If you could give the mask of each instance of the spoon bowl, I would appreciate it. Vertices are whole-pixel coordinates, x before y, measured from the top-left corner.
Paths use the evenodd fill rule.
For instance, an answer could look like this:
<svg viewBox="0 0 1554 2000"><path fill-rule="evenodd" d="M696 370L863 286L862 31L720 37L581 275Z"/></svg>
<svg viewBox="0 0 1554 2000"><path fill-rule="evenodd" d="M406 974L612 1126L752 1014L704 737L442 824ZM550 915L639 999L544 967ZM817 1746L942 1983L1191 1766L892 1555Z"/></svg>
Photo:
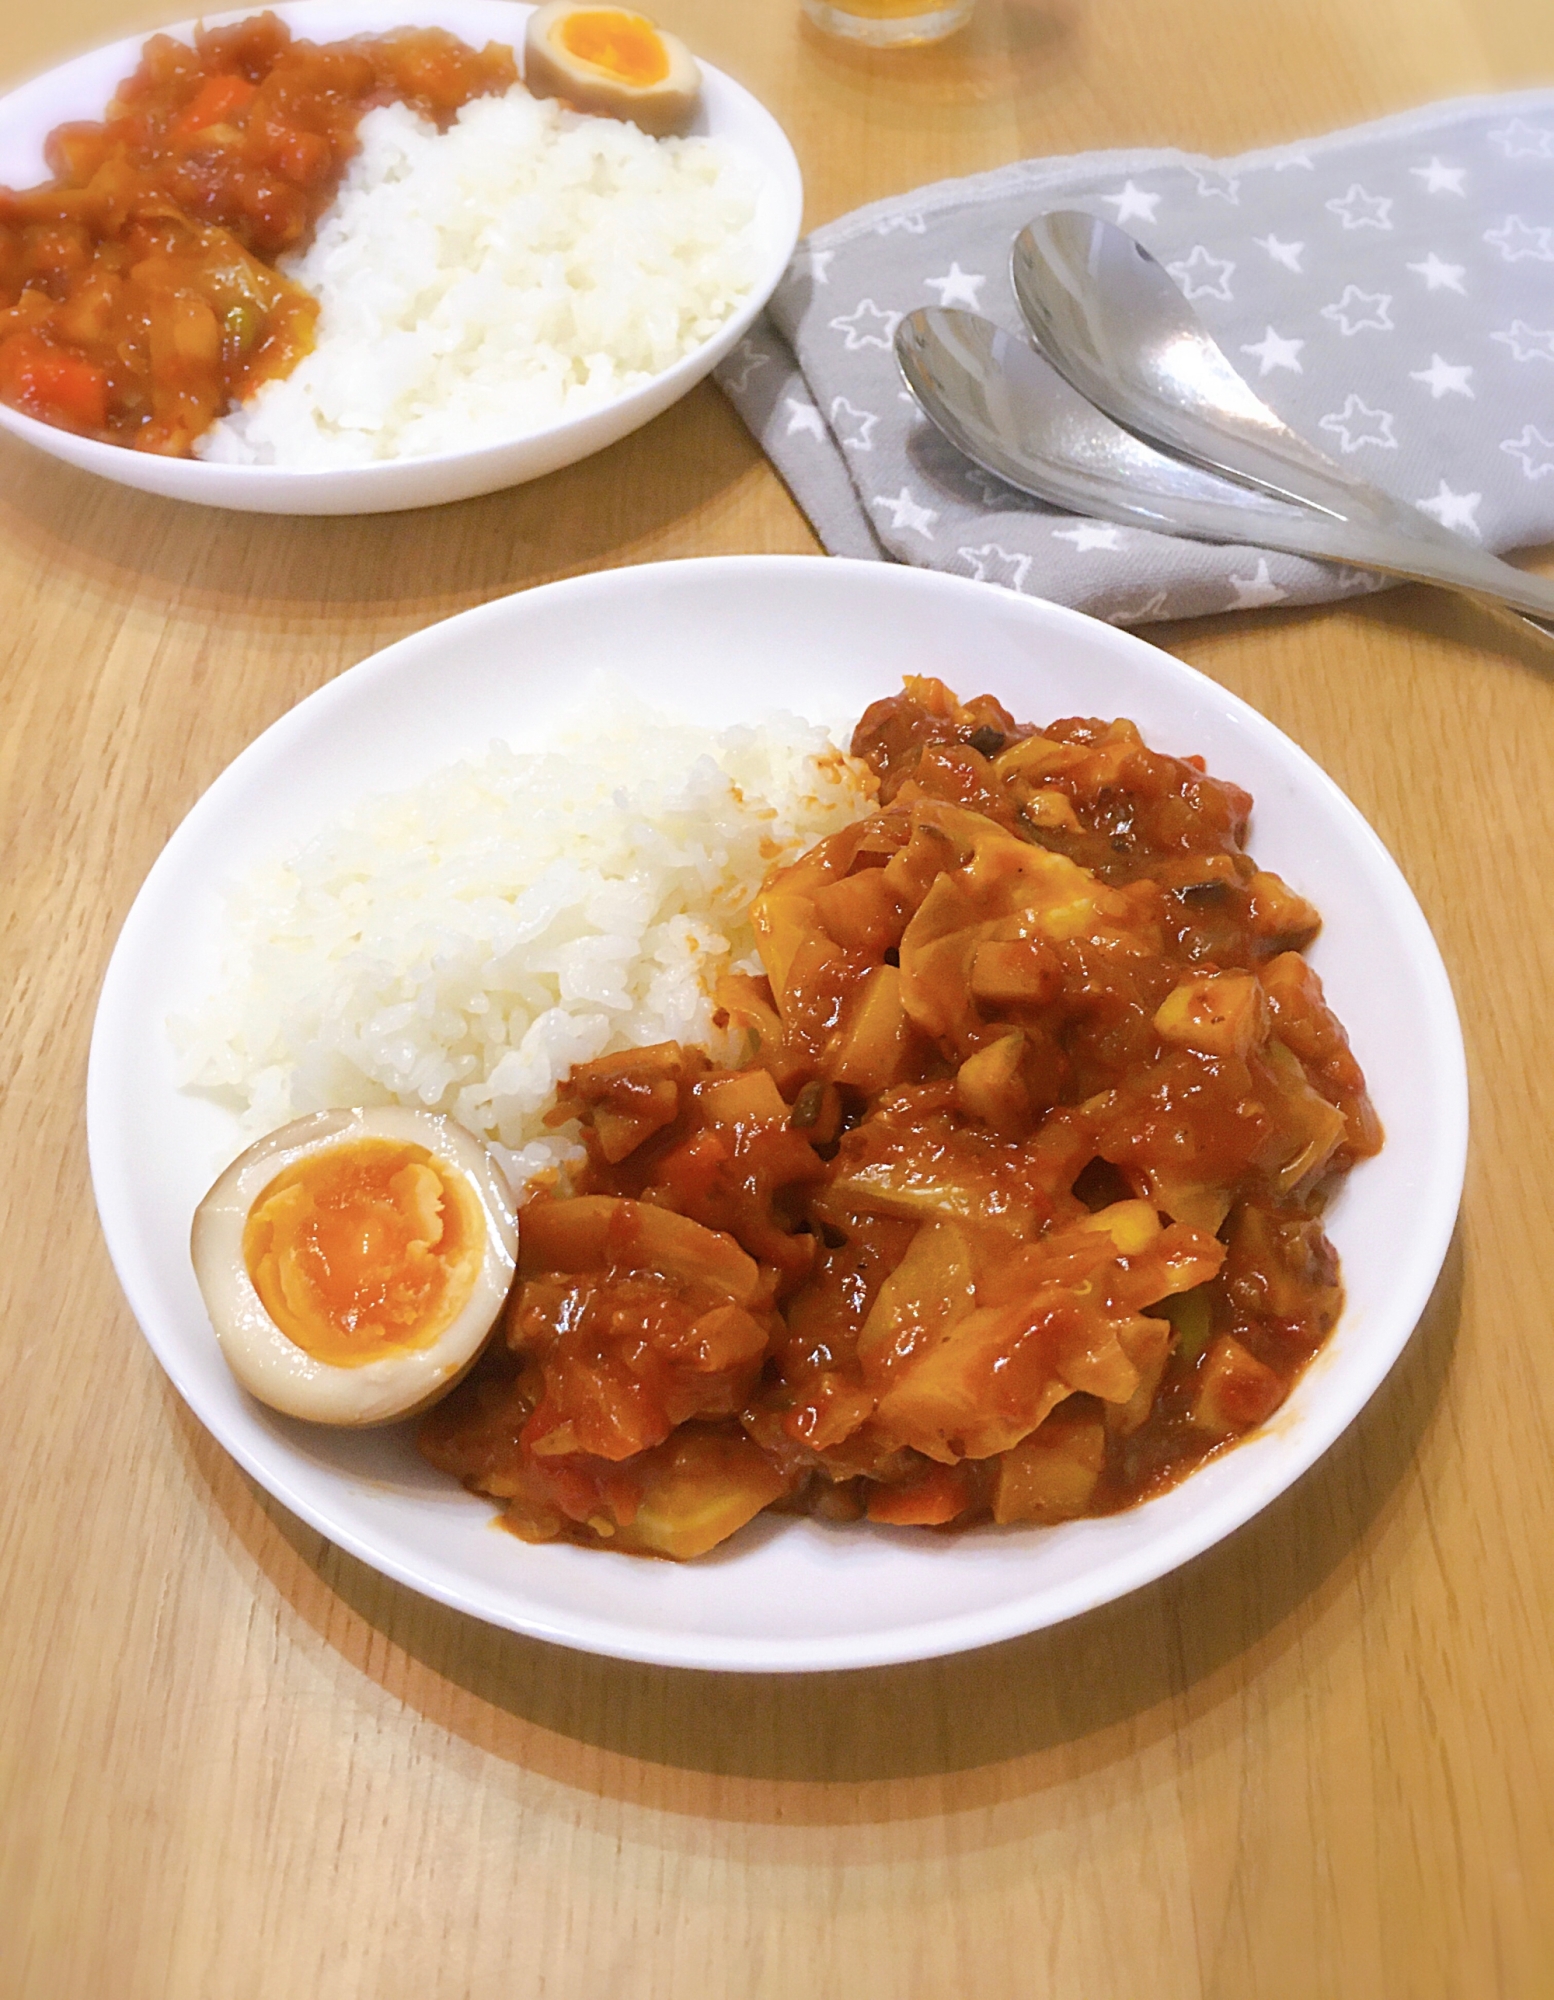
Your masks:
<svg viewBox="0 0 1554 2000"><path fill-rule="evenodd" d="M1199 540L1272 549L1462 590L1498 610L1507 604L1543 638L1554 636L1538 619L1554 617L1554 586L1469 547L1449 532L1426 536L1367 517L1346 520L1329 510L1288 502L1156 449L1088 402L1041 356L984 317L959 310L923 307L905 316L894 342L901 373L921 408L956 448L1010 485L1069 511Z"/></svg>

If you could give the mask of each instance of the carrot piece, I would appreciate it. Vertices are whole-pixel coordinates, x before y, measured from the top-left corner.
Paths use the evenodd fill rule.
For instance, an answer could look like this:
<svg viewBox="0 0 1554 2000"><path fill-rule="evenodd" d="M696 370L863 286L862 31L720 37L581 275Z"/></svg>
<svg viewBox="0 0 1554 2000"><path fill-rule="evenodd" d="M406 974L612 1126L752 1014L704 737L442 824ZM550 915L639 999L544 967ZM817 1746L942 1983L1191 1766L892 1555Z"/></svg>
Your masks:
<svg viewBox="0 0 1554 2000"><path fill-rule="evenodd" d="M227 122L246 108L256 93L256 86L238 75L222 75L208 79L173 124L169 135L174 141L190 139L215 124Z"/></svg>
<svg viewBox="0 0 1554 2000"><path fill-rule="evenodd" d="M106 372L78 355L53 347L35 334L24 332L0 343L0 398L40 419L83 431L102 430L107 422L108 389Z"/></svg>
<svg viewBox="0 0 1554 2000"><path fill-rule="evenodd" d="M922 1526L944 1525L963 1512L969 1503L970 1495L965 1475L959 1466L931 1466L917 1481L905 1486L877 1486L868 1494L867 1511L869 1520L893 1525Z"/></svg>

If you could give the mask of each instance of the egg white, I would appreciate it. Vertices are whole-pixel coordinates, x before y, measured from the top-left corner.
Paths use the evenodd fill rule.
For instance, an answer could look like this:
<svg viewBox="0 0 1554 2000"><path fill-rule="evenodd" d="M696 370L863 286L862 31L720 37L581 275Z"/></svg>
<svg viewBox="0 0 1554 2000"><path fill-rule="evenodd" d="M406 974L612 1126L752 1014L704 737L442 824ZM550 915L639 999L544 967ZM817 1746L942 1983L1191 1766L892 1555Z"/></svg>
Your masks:
<svg viewBox="0 0 1554 2000"><path fill-rule="evenodd" d="M633 6L609 0L549 0L531 15L525 33L523 81L534 96L563 98L580 112L629 120L650 136L664 137L687 124L701 91L701 70L685 44ZM652 28L668 59L668 73L656 83L636 85L572 54L560 38L560 29L569 14L607 10L638 16Z"/></svg>
<svg viewBox="0 0 1554 2000"><path fill-rule="evenodd" d="M505 1302L516 1269L517 1231L514 1196L499 1165L480 1139L444 1115L397 1106L317 1112L278 1128L244 1152L216 1181L196 1210L191 1232L191 1255L197 1280L225 1361L241 1384L258 1399L284 1414L335 1426L369 1426L402 1419L424 1409L449 1391L476 1360ZM426 1347L349 1366L322 1362L297 1345L268 1315L249 1274L242 1245L253 1203L283 1170L310 1156L368 1137L418 1145L461 1175L480 1208L485 1223L482 1262L469 1300L447 1328Z"/></svg>

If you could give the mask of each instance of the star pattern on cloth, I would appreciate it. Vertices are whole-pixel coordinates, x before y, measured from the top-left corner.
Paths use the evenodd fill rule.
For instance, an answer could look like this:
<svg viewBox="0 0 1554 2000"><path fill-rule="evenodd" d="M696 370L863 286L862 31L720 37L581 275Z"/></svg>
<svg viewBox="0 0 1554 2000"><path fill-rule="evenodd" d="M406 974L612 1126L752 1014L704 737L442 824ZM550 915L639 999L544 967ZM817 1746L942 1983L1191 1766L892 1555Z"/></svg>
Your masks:
<svg viewBox="0 0 1554 2000"><path fill-rule="evenodd" d="M1286 369L1298 373L1304 372L1298 356L1305 343L1301 338L1283 338L1271 325L1266 328L1264 339L1260 343L1242 345L1240 352L1259 358L1259 377L1265 376L1275 368Z"/></svg>
<svg viewBox="0 0 1554 2000"><path fill-rule="evenodd" d="M1114 525L1079 520L1072 528L1052 530L1052 538L1072 542L1077 552L1088 552L1094 550L1119 551L1121 546L1118 539L1119 529Z"/></svg>
<svg viewBox="0 0 1554 2000"><path fill-rule="evenodd" d="M736 395L745 393L754 375L771 363L772 356L748 337L739 342L734 350L730 364L726 364L723 378L729 390Z"/></svg>
<svg viewBox="0 0 1554 2000"><path fill-rule="evenodd" d="M1236 267L1232 261L1214 257L1203 245L1196 245L1186 259L1167 265L1168 272L1176 281L1189 301L1202 297L1211 297L1228 302L1232 299L1229 281Z"/></svg>
<svg viewBox="0 0 1554 2000"><path fill-rule="evenodd" d="M829 269L835 258L835 251L814 249L806 247L796 253L788 268L787 277L789 281L808 279L817 285L829 285Z"/></svg>
<svg viewBox="0 0 1554 2000"><path fill-rule="evenodd" d="M1137 524L1047 504L966 461L925 422L894 368L894 337L914 306L1006 315L1005 245L1036 206L1073 206L1109 218L1147 243L1248 382L1297 430L1345 466L1384 478L1423 523L1476 549L1538 544L1554 533L1554 87L1522 96L1461 104L1232 161L1134 152L1027 163L879 204L798 245L767 321L757 320L716 373L832 549L927 567L1076 605L1123 626L1235 608L1242 617L1380 588L1378 576L1347 566L1290 562L1258 544L1257 518L1248 514L1233 546L1189 543L1137 531Z"/></svg>
<svg viewBox="0 0 1554 2000"><path fill-rule="evenodd" d="M1032 562L1031 555L1005 550L1000 544L990 542L979 547L962 547L957 550L958 557L966 562L975 581L991 583L1017 591L1021 589Z"/></svg>
<svg viewBox="0 0 1554 2000"><path fill-rule="evenodd" d="M985 275L970 274L962 270L957 261L952 261L950 272L944 276L924 279L925 287L938 293L938 302L941 309L959 306L975 312L980 310L979 290L987 281Z"/></svg>
<svg viewBox="0 0 1554 2000"><path fill-rule="evenodd" d="M1367 329L1395 331L1389 310L1392 302L1391 294L1366 294L1356 285L1348 284L1339 300L1321 309L1321 317L1338 325L1344 336L1349 337Z"/></svg>
<svg viewBox="0 0 1554 2000"><path fill-rule="evenodd" d="M1515 262L1525 259L1554 262L1554 228L1544 226L1532 227L1523 222L1520 217L1512 215L1499 228L1485 233L1484 240L1499 250L1505 262Z"/></svg>
<svg viewBox="0 0 1554 2000"><path fill-rule="evenodd" d="M1126 626L1154 621L1166 616L1168 593L1164 590L1157 590L1138 603L1121 608L1109 614L1105 622L1116 626Z"/></svg>
<svg viewBox="0 0 1554 2000"><path fill-rule="evenodd" d="M925 540L933 541L932 525L939 519L939 513L916 502L908 486L903 485L896 497L876 496L871 503L874 507L888 509L892 514L892 525L897 532L910 530L923 536Z"/></svg>
<svg viewBox="0 0 1554 2000"><path fill-rule="evenodd" d="M1516 361L1522 362L1534 359L1544 359L1554 362L1554 331L1538 331L1519 319L1514 321L1509 330L1493 332L1489 338L1510 348Z"/></svg>
<svg viewBox="0 0 1554 2000"><path fill-rule="evenodd" d="M1259 558L1254 576L1245 577L1232 573L1229 580L1234 592L1233 600L1226 608L1231 610L1254 609L1280 602L1290 594L1271 580L1267 558Z"/></svg>
<svg viewBox="0 0 1554 2000"><path fill-rule="evenodd" d="M1464 184L1467 169L1444 165L1437 156L1433 156L1426 165L1409 169L1410 173L1424 182L1424 192L1430 194L1449 193L1460 197L1464 195Z"/></svg>
<svg viewBox="0 0 1554 2000"><path fill-rule="evenodd" d="M1410 379L1429 386L1433 402L1450 393L1459 394L1470 399L1475 399L1475 392L1469 385L1469 378L1474 372L1472 365L1457 365L1446 362L1439 354L1432 354L1430 368L1419 371L1411 371Z"/></svg>
<svg viewBox="0 0 1554 2000"><path fill-rule="evenodd" d="M1239 206L1239 195L1240 177L1215 169L1190 166L1188 170L1196 181L1200 197L1221 199L1232 205Z"/></svg>
<svg viewBox="0 0 1554 2000"><path fill-rule="evenodd" d="M873 450L872 433L879 420L876 414L860 410L844 397L838 396L831 403L831 421L840 444L847 448L862 451Z"/></svg>
<svg viewBox="0 0 1554 2000"><path fill-rule="evenodd" d="M1300 260L1306 246L1302 241L1283 242L1275 234L1254 239L1257 245L1265 250L1272 261L1300 275L1302 268Z"/></svg>
<svg viewBox="0 0 1554 2000"><path fill-rule="evenodd" d="M789 395L785 400L788 416L785 435L790 436L805 434L811 435L818 441L824 442L826 434L824 420L818 406Z"/></svg>
<svg viewBox="0 0 1554 2000"><path fill-rule="evenodd" d="M1519 459L1522 465L1525 477L1530 480L1541 479L1545 474L1554 473L1554 438L1547 438L1531 424L1525 426L1519 437L1502 441L1499 447L1501 451Z"/></svg>
<svg viewBox="0 0 1554 2000"><path fill-rule="evenodd" d="M1390 218L1393 201L1387 197L1370 195L1360 184L1354 183L1344 196L1328 199L1324 205L1327 211L1339 217L1346 231L1368 227L1390 232L1393 227Z"/></svg>
<svg viewBox="0 0 1554 2000"><path fill-rule="evenodd" d="M1368 444L1387 449L1397 449L1397 441L1392 428L1394 419L1391 413L1370 409L1356 393L1347 395L1342 411L1322 416L1318 425L1322 431L1338 438L1343 452L1347 455Z"/></svg>
<svg viewBox="0 0 1554 2000"><path fill-rule="evenodd" d="M888 353L892 351L894 333L903 315L898 312L883 310L870 298L864 298L851 314L830 319L829 328L844 333L846 350L852 352L875 346Z"/></svg>
<svg viewBox="0 0 1554 2000"><path fill-rule="evenodd" d="M1432 250L1422 262L1407 264L1406 269L1424 278L1428 292L1446 289L1465 296L1465 288L1462 282L1466 266L1448 264Z"/></svg>
<svg viewBox="0 0 1554 2000"><path fill-rule="evenodd" d="M1554 129L1536 128L1517 117L1507 126L1488 134L1489 141L1505 159L1541 158L1554 160Z"/></svg>
<svg viewBox="0 0 1554 2000"><path fill-rule="evenodd" d="M1115 221L1120 225L1136 219L1152 225L1155 221L1155 211L1163 197L1159 192L1153 193L1139 190L1130 178L1119 193L1101 196L1101 200L1116 207Z"/></svg>
<svg viewBox="0 0 1554 2000"><path fill-rule="evenodd" d="M1417 508L1433 517L1445 528L1469 532L1476 540L1482 537L1474 515L1484 496L1478 492L1460 494L1452 492L1443 478L1434 497L1416 501Z"/></svg>

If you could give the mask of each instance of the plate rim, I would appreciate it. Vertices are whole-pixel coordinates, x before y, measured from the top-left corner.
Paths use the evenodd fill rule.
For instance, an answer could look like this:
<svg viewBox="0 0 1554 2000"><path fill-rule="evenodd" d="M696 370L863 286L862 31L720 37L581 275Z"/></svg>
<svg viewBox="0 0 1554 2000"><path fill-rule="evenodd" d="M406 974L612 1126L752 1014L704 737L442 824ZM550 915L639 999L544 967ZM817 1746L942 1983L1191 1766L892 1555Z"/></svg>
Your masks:
<svg viewBox="0 0 1554 2000"><path fill-rule="evenodd" d="M938 1658L1027 1635L1128 1596L1229 1538L1315 1467L1368 1404L1413 1337L1447 1258L1460 1205L1468 1142L1468 1083L1461 1024L1441 951L1407 880L1374 828L1316 761L1260 711L1184 661L1127 632L1048 600L1006 593L1009 602L1032 606L1033 624L1107 635L1108 643L1149 653L1154 670L1213 696L1241 726L1272 733L1387 879L1430 1000L1430 1027L1444 1061L1432 1078L1432 1102L1441 1131L1436 1166L1417 1217L1418 1254L1399 1308L1400 1336L1371 1350L1345 1400L1304 1414L1301 1448L1289 1462L1272 1455L1217 1507L1196 1510L1168 1533L1061 1587L1050 1583L987 1608L849 1637L776 1640L696 1634L687 1646L668 1630L640 1633L606 1619L495 1610L477 1594L376 1547L204 1413L144 1304L150 1287L112 1225L108 1050L133 952L159 887L221 809L229 785L381 677L413 668L416 652L445 645L448 633L501 622L522 599L639 591L667 573L736 576L742 571L856 571L887 587L980 594L995 587L942 572L851 559L796 555L728 555L684 558L591 571L503 595L426 626L370 654L303 698L240 750L196 800L152 862L120 927L100 988L88 1059L85 1116L93 1191L111 1261L140 1331L189 1412L268 1494L370 1568L464 1614L531 1638L637 1663L718 1672L817 1672L853 1670Z"/></svg>

